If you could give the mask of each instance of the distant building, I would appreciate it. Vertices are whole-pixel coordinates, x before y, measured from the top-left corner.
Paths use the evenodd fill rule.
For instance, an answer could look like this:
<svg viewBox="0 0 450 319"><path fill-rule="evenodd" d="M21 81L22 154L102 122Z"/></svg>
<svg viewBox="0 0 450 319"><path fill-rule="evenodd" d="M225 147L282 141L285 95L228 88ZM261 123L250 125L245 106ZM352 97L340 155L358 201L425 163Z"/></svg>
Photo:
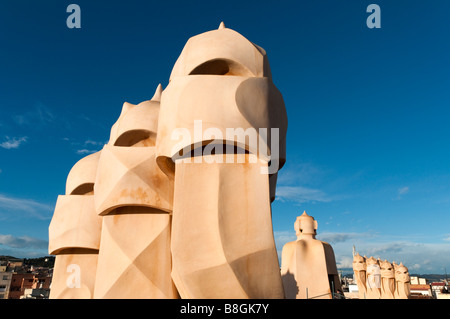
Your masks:
<svg viewBox="0 0 450 319"><path fill-rule="evenodd" d="M434 298L433 293L432 295L431 285L427 284L411 284L410 287L411 299L430 299Z"/></svg>
<svg viewBox="0 0 450 319"><path fill-rule="evenodd" d="M432 292L436 299L450 299L450 291L447 283L445 282L433 282L432 284L431 282Z"/></svg>
<svg viewBox="0 0 450 319"><path fill-rule="evenodd" d="M30 273L13 273L12 276L11 284L10 288L9 299L20 299L24 294L25 289L27 289L32 288L34 283L35 283L35 278L34 274Z"/></svg>
<svg viewBox="0 0 450 319"><path fill-rule="evenodd" d="M411 299L430 299L434 298L430 284L428 284L427 279L416 276L410 276L410 285Z"/></svg>
<svg viewBox="0 0 450 319"><path fill-rule="evenodd" d="M8 299L9 295L10 288L12 276L12 273L3 271L0 271L0 299ZM6 266L4 266L5 268L6 270Z"/></svg>
<svg viewBox="0 0 450 319"><path fill-rule="evenodd" d="M40 299L48 298L52 279L54 257L52 260L51 256L41 258L37 258L29 260L20 259L8 256L0 256L0 299L21 299L25 298Z"/></svg>
<svg viewBox="0 0 450 319"><path fill-rule="evenodd" d="M25 272L23 261L22 259L9 259L8 262L6 271L9 272L14 272L18 273Z"/></svg>
<svg viewBox="0 0 450 319"><path fill-rule="evenodd" d="M30 289L25 289L24 293L21 297L21 299L49 299L50 289L43 288L39 288L35 289L29 288Z"/></svg>
<svg viewBox="0 0 450 319"><path fill-rule="evenodd" d="M35 289L50 289L52 278L51 276L45 275L35 275L35 280L34 284L32 288Z"/></svg>
<svg viewBox="0 0 450 319"><path fill-rule="evenodd" d="M410 278L412 286L413 285L425 285L427 284L427 280L425 278L421 278L417 276L411 276Z"/></svg>
<svg viewBox="0 0 450 319"><path fill-rule="evenodd" d="M51 281L52 277L47 275L42 275L30 273L13 273L12 276L9 299L18 299L27 298L30 296L37 296L45 298L48 298L48 294L50 290Z"/></svg>

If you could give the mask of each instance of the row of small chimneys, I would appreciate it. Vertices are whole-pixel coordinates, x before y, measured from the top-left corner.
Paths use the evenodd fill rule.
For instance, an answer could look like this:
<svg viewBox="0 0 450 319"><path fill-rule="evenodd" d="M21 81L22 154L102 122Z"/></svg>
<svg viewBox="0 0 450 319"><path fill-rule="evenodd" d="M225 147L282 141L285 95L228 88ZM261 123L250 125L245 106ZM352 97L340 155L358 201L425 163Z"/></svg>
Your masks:
<svg viewBox="0 0 450 319"><path fill-rule="evenodd" d="M397 265L395 262L391 263L386 260L376 259L373 257L368 258L365 256L363 257L358 254L355 254L353 260L353 268L359 292L359 298L376 299L409 299L410 295L410 278L408 268L401 263Z"/></svg>
<svg viewBox="0 0 450 319"><path fill-rule="evenodd" d="M381 270L385 269L386 270L390 270L391 268L395 271L400 268L402 271L407 270L404 272L408 272L408 267L404 266L402 262L398 265L395 261L391 263L385 259L383 262L380 258L376 259L372 256L368 258L364 255L363 257L361 256L357 253L354 257L353 266L355 269L355 264L360 263L367 265L379 265Z"/></svg>

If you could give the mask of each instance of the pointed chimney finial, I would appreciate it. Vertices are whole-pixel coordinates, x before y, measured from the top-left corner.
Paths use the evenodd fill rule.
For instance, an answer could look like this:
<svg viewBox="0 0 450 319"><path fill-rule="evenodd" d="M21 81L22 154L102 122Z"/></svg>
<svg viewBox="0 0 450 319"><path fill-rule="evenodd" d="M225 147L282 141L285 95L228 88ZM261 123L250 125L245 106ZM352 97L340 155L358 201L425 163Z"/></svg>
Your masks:
<svg viewBox="0 0 450 319"><path fill-rule="evenodd" d="M124 114L130 110L133 106L136 106L132 104L127 102L124 102L122 108L121 113L120 115Z"/></svg>
<svg viewBox="0 0 450 319"><path fill-rule="evenodd" d="M153 101L160 102L161 98L162 90L163 92L161 84L159 84L154 94L154 95L151 100Z"/></svg>
<svg viewBox="0 0 450 319"><path fill-rule="evenodd" d="M223 20L220 24L218 29L220 29L218 30L222 29L226 28L224 23Z"/></svg>

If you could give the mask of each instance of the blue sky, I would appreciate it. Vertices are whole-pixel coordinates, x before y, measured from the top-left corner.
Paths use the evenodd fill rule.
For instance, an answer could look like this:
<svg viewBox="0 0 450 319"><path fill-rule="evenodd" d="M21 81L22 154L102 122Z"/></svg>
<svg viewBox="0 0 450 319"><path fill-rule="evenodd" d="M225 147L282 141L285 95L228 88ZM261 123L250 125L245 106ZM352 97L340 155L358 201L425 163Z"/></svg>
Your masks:
<svg viewBox="0 0 450 319"><path fill-rule="evenodd" d="M47 254L48 228L57 196L64 193L67 174L74 164L89 153L100 150L108 140L110 129L119 116L123 102L138 103L151 98L158 84L167 85L173 65L189 37L217 28L221 21L267 51L275 84L283 94L288 115L287 163L280 172L276 200L272 205L274 233L278 250L288 241L295 240L294 219L305 210L319 221L318 238L329 242L334 247L338 267L351 267L352 245L362 254L404 263L414 273L444 273L444 266L450 271L450 43L450 1L231 1L215 3L205 1L175 2L125 1L21 1L5 0L0 3L0 253L21 257L41 256ZM66 27L67 5L77 3L81 9L81 29L70 29ZM377 3L381 9L381 29L371 29L366 26L367 5Z"/></svg>

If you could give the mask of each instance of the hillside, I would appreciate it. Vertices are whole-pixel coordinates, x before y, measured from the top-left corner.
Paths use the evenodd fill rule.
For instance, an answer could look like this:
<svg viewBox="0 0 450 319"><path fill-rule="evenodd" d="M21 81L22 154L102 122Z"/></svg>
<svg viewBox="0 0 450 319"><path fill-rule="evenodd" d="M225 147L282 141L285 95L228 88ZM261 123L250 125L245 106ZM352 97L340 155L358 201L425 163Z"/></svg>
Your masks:
<svg viewBox="0 0 450 319"><path fill-rule="evenodd" d="M55 257L53 256L48 256L33 258L19 258L11 256L0 256L0 261L15 260L22 260L25 266L26 265L30 265L37 267L44 267L53 268L54 266Z"/></svg>

